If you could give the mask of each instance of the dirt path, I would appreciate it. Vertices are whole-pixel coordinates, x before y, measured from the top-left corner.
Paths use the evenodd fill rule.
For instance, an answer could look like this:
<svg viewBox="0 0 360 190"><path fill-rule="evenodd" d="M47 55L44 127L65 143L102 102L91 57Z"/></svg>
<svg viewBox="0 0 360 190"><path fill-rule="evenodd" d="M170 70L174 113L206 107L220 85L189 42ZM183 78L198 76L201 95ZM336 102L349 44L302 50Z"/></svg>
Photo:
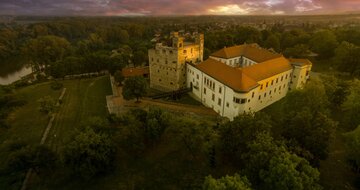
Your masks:
<svg viewBox="0 0 360 190"><path fill-rule="evenodd" d="M205 107L201 105L202 106L196 106L176 103L165 101L159 100L155 100L148 98L142 98L139 102L135 102L135 100L128 101L123 99L122 94L122 87L117 87L116 92L119 96L115 96L107 97L108 101L108 104L110 113L120 114L126 112L130 109L139 108L147 108L153 106L154 106L166 109L173 111L187 113L192 113L202 115L214 116L218 116L218 115L215 111L210 108Z"/></svg>

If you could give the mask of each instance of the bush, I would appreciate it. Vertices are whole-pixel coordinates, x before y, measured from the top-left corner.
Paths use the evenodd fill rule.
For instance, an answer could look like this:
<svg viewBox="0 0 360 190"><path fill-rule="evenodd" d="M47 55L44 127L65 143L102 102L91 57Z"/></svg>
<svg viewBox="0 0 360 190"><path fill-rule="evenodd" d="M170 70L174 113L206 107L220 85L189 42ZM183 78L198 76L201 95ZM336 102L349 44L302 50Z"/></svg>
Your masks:
<svg viewBox="0 0 360 190"><path fill-rule="evenodd" d="M51 83L51 89L55 90L59 90L59 89L63 88L63 84L57 81L55 81Z"/></svg>

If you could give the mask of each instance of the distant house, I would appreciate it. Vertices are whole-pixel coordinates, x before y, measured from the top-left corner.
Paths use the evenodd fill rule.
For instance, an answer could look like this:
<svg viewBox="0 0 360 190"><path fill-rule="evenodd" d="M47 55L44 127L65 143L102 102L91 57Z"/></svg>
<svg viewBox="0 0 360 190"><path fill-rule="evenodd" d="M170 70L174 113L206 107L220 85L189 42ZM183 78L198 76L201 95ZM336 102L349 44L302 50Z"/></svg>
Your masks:
<svg viewBox="0 0 360 190"><path fill-rule="evenodd" d="M142 77L148 78L149 76L149 67L147 66L145 67L139 67L123 68L122 71L122 75L126 78L136 76L144 76Z"/></svg>

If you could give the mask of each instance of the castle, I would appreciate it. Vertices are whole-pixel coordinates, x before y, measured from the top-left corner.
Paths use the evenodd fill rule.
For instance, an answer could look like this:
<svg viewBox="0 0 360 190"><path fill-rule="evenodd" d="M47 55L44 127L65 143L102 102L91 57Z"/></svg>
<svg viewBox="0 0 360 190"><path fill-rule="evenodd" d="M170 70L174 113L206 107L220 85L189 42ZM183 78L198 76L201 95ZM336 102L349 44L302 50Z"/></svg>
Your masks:
<svg viewBox="0 0 360 190"><path fill-rule="evenodd" d="M157 43L154 49L148 50L150 70L150 87L164 91L172 91L177 90L182 88L186 88L186 63L197 63L203 61L204 35L196 33L190 36L179 35L179 32L172 32L169 39L166 43Z"/></svg>
<svg viewBox="0 0 360 190"><path fill-rule="evenodd" d="M172 37L172 47L164 46L161 44L157 44L155 50L149 50L150 66L150 87L162 90L175 90L186 87L191 89L190 95L199 101L204 105L211 108L221 115L231 120L241 113L258 111L285 97L289 90L303 87L309 78L309 73L313 64L308 59L288 59L281 55L262 48L255 44L247 44L230 47L226 47L211 54L207 60L202 61L203 45L203 35L199 34L197 40L185 48L183 45L183 39L173 32ZM169 63L169 59L175 62Z"/></svg>

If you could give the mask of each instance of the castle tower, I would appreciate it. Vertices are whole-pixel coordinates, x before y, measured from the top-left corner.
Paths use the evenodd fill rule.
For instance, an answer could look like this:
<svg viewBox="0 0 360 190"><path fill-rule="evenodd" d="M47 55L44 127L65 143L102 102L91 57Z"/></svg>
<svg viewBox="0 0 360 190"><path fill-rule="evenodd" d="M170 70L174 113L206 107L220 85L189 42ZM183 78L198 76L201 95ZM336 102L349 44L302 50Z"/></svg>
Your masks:
<svg viewBox="0 0 360 190"><path fill-rule="evenodd" d="M197 63L203 61L204 34L195 34L188 38L193 40L186 41L184 36L181 35L177 32L171 32L169 41L170 39L171 44L157 43L154 49L150 49L148 52L149 56L150 76L150 87L156 89L163 91L172 91L187 87L186 86L186 62Z"/></svg>

